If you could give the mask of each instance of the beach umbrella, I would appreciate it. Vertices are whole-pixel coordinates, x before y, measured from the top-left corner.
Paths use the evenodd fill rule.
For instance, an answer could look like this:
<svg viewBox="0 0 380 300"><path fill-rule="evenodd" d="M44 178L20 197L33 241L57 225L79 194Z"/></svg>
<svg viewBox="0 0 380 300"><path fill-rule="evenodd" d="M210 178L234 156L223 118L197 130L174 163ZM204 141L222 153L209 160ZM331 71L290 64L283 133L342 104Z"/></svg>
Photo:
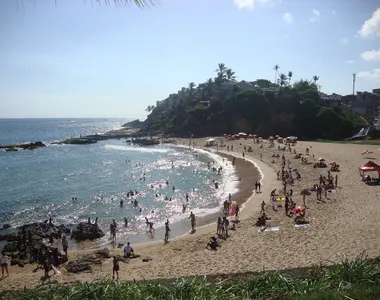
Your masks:
<svg viewBox="0 0 380 300"><path fill-rule="evenodd" d="M334 165L338 164L334 161L332 161L328 163L330 164L328 165Z"/></svg>
<svg viewBox="0 0 380 300"><path fill-rule="evenodd" d="M320 162L324 162L326 160L322 157L317 160Z"/></svg>
<svg viewBox="0 0 380 300"><path fill-rule="evenodd" d="M299 214L306 211L306 208L302 206L299 206L295 207L292 211L293 214Z"/></svg>
<svg viewBox="0 0 380 300"><path fill-rule="evenodd" d="M285 197L278 197L277 196L276 201L285 201Z"/></svg>

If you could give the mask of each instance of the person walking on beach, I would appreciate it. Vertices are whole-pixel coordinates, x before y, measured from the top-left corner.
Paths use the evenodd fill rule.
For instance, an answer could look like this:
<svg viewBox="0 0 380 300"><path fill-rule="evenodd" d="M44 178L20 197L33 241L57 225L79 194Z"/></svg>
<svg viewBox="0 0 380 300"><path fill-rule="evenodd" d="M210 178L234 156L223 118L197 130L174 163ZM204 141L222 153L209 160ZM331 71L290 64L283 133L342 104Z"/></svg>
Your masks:
<svg viewBox="0 0 380 300"><path fill-rule="evenodd" d="M115 278L115 272L117 277L116 280L119 280L119 274L118 276L119 266L119 262L116 256L114 256L113 259L113 281Z"/></svg>
<svg viewBox="0 0 380 300"><path fill-rule="evenodd" d="M261 186L262 186L260 181L258 181L257 184L258 188L258 192L261 193Z"/></svg>
<svg viewBox="0 0 380 300"><path fill-rule="evenodd" d="M9 276L8 265L10 261L10 257L6 255L4 251L2 251L2 255L0 260L0 264L2 273L2 278L4 278L4 270L6 271L7 277Z"/></svg>
<svg viewBox="0 0 380 300"><path fill-rule="evenodd" d="M195 221L196 223L195 214L194 216L193 212L191 212L189 218L187 219L191 219L191 222L192 232L196 231L195 230Z"/></svg>
<svg viewBox="0 0 380 300"><path fill-rule="evenodd" d="M261 211L259 212L263 214L264 212L265 214L265 207L266 205L264 201L262 201L262 203L260 205Z"/></svg>
<svg viewBox="0 0 380 300"><path fill-rule="evenodd" d="M168 218L167 221L165 223L165 235L164 242L167 243L168 243L169 237L169 232L171 231L169 227L169 223L170 225Z"/></svg>
<svg viewBox="0 0 380 300"><path fill-rule="evenodd" d="M239 218L239 212L240 210L239 205L236 205L235 210L235 220L238 220Z"/></svg>

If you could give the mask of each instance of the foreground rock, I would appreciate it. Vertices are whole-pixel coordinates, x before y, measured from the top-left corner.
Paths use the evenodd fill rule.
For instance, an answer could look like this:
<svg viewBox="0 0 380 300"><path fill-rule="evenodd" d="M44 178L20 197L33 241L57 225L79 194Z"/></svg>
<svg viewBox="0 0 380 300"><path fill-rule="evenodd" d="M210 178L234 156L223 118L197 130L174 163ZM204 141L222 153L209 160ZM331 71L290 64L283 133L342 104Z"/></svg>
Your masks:
<svg viewBox="0 0 380 300"><path fill-rule="evenodd" d="M68 263L66 268L68 272L74 273L85 272L92 272L92 265L95 264L102 264L105 259L108 259L112 257L108 248L104 248L104 249L97 250L88 254L85 255L75 260Z"/></svg>
<svg viewBox="0 0 380 300"><path fill-rule="evenodd" d="M76 229L72 231L71 237L77 241L92 240L103 237L105 235L103 231L99 228L97 223L91 224L90 224L86 222L82 222L80 223L79 223Z"/></svg>
<svg viewBox="0 0 380 300"><path fill-rule="evenodd" d="M34 150L40 148L47 146L46 145L40 141L36 141L38 142L23 144L17 144L5 145L1 146L0 144L0 149L5 149L5 151L10 152L14 151L18 151L18 149L29 150Z"/></svg>
<svg viewBox="0 0 380 300"><path fill-rule="evenodd" d="M13 265L18 265L22 268L25 264L37 262L42 264L45 260L49 251L53 253L55 264L58 265L67 261L67 257L60 253L57 248L53 248L46 245L43 239L48 239L52 240L61 238L62 235L66 234L66 235L70 234L70 229L63 225L54 225L51 221L47 221L40 223L35 223L27 224L17 228L17 231L9 234L0 235L0 240L6 241L8 242L3 249L12 258L11 263Z"/></svg>

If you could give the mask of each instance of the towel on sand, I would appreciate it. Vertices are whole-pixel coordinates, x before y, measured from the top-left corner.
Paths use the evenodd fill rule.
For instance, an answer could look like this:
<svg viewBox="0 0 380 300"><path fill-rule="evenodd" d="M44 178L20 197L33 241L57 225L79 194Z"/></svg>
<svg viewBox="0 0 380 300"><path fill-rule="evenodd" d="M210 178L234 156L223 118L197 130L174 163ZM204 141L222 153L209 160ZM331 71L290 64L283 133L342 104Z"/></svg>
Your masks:
<svg viewBox="0 0 380 300"><path fill-rule="evenodd" d="M260 232L275 232L280 231L280 227L269 227L265 228L265 230L261 230L261 228L257 231Z"/></svg>
<svg viewBox="0 0 380 300"><path fill-rule="evenodd" d="M295 227L298 228L306 227L310 224L309 223L307 224L295 224Z"/></svg>

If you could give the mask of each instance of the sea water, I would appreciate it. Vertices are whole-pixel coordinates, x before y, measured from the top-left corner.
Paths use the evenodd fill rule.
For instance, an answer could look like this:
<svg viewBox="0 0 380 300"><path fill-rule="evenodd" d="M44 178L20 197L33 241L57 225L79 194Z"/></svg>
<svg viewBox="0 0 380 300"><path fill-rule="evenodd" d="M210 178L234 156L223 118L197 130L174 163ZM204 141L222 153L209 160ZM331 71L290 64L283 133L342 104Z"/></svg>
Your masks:
<svg viewBox="0 0 380 300"><path fill-rule="evenodd" d="M173 225L187 219L191 210L198 217L207 215L220 210L221 203L236 190L236 181L231 180L234 175L234 168L217 155L202 150L194 151L184 146L162 145L143 147L130 145L124 140L110 140L88 145L54 145L49 142L82 135L100 133L120 127L126 120L114 119L36 119L4 120L0 121L0 144L20 143L38 141L46 143L47 147L35 150L20 150L16 152L0 151L0 226L8 223L14 228L23 224L45 220L51 217L55 223L70 224L75 225L90 218L93 222L97 216L99 227L108 234L100 243L107 243L109 236L109 225L114 219L118 224L118 239L142 241L153 237L147 237L145 217L154 223L154 228L162 228L167 218ZM219 176L211 167L223 166L223 170ZM129 190L138 191L137 196L127 197ZM184 234L184 229L173 230L175 235ZM128 227L124 227L124 217L128 218ZM213 181L218 181L220 187L216 190ZM139 201L137 208L130 202L135 200ZM183 203L187 204L186 213L183 212ZM186 192L190 200L186 203Z"/></svg>

